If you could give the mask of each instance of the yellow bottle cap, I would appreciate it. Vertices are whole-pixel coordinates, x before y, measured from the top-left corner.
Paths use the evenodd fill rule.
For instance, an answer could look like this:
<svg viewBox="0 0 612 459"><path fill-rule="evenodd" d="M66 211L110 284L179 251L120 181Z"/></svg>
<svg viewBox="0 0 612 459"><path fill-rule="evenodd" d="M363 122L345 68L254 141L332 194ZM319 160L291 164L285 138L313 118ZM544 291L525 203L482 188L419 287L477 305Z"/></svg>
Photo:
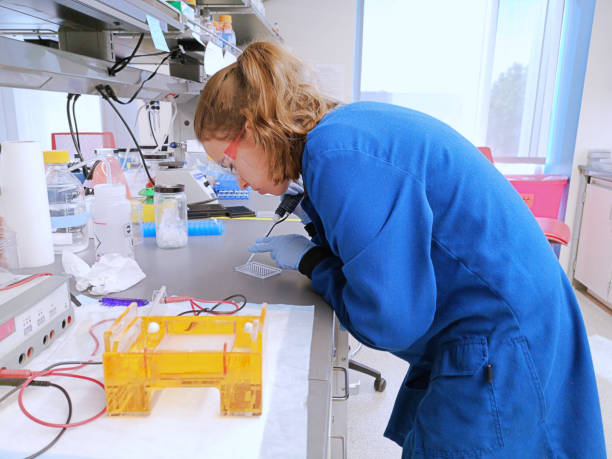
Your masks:
<svg viewBox="0 0 612 459"><path fill-rule="evenodd" d="M66 163L70 162L69 153L67 150L49 150L43 152L43 156L44 162L49 164Z"/></svg>
<svg viewBox="0 0 612 459"><path fill-rule="evenodd" d="M222 22L232 23L232 16L230 15L220 15L219 17L219 21Z"/></svg>

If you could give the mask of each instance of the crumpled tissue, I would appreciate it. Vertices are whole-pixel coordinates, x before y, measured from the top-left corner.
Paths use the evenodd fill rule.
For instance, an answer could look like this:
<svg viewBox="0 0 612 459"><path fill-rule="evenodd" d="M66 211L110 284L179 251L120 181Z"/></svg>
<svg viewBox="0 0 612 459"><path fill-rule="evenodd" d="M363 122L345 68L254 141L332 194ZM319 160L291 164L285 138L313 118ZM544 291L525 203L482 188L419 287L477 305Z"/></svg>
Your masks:
<svg viewBox="0 0 612 459"><path fill-rule="evenodd" d="M77 290L82 291L91 287L90 293L94 295L104 295L110 293L123 291L134 285L146 277L145 273L141 269L134 259L117 254L111 254L103 255L95 264L90 267L86 262L72 252L67 251L63 251L62 256L62 264L65 272L75 277L76 285Z"/></svg>

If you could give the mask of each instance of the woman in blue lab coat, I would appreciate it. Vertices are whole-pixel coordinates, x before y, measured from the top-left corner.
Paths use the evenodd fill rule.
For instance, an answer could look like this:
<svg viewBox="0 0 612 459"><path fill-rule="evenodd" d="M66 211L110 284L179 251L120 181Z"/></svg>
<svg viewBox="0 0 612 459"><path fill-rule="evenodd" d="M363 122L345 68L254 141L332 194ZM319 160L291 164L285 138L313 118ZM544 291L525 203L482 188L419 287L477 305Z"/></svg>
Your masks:
<svg viewBox="0 0 612 459"><path fill-rule="evenodd" d="M364 345L391 352L411 364L401 387L385 435L403 447L403 457L476 458L605 458L602 422L592 362L581 314L570 284L532 214L506 179L464 138L444 123L412 110L379 103L357 103L339 106L307 83L303 65L292 55L273 44L255 43L247 47L237 62L216 73L202 90L195 117L195 133L213 159L239 177L239 183L262 193L283 194L291 181L302 175L305 195L301 206L311 221L312 237L288 235L259 239L250 251L269 252L281 268L298 270L312 279L312 287L331 305L343 325Z"/></svg>

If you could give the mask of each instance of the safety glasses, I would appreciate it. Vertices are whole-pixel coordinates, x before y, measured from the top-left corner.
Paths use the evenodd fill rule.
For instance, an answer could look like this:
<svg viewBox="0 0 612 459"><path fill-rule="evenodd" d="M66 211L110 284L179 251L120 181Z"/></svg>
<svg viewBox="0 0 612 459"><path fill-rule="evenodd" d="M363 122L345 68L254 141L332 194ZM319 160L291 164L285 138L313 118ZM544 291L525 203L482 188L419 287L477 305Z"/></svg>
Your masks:
<svg viewBox="0 0 612 459"><path fill-rule="evenodd" d="M235 169L235 162L237 153L238 145L244 135L245 129L243 128L238 134L231 142L225 150L221 159L217 164L222 168L224 172L235 177L239 177Z"/></svg>

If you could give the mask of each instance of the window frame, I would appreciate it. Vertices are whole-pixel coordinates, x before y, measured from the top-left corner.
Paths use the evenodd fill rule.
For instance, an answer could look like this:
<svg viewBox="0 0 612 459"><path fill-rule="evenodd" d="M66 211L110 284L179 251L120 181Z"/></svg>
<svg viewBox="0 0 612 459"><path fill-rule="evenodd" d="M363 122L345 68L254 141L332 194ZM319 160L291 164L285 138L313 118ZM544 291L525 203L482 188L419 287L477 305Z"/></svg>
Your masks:
<svg viewBox="0 0 612 459"><path fill-rule="evenodd" d="M530 64L538 68L537 74L527 82L519 142L519 150L516 156L498 156L493 150L493 156L496 161L512 163L523 162L543 164L547 156L556 79L557 75L560 44L565 6L565 0L546 0L545 13L541 44L538 52ZM481 66L479 70L478 111L476 115L476 131L481 143L485 143L489 112L490 95L492 84L492 70L494 61L500 0L490 0L486 14L485 37L481 51ZM365 0L356 0L355 48L353 101L361 100L363 44L363 29ZM529 122L524 122L527 115Z"/></svg>

